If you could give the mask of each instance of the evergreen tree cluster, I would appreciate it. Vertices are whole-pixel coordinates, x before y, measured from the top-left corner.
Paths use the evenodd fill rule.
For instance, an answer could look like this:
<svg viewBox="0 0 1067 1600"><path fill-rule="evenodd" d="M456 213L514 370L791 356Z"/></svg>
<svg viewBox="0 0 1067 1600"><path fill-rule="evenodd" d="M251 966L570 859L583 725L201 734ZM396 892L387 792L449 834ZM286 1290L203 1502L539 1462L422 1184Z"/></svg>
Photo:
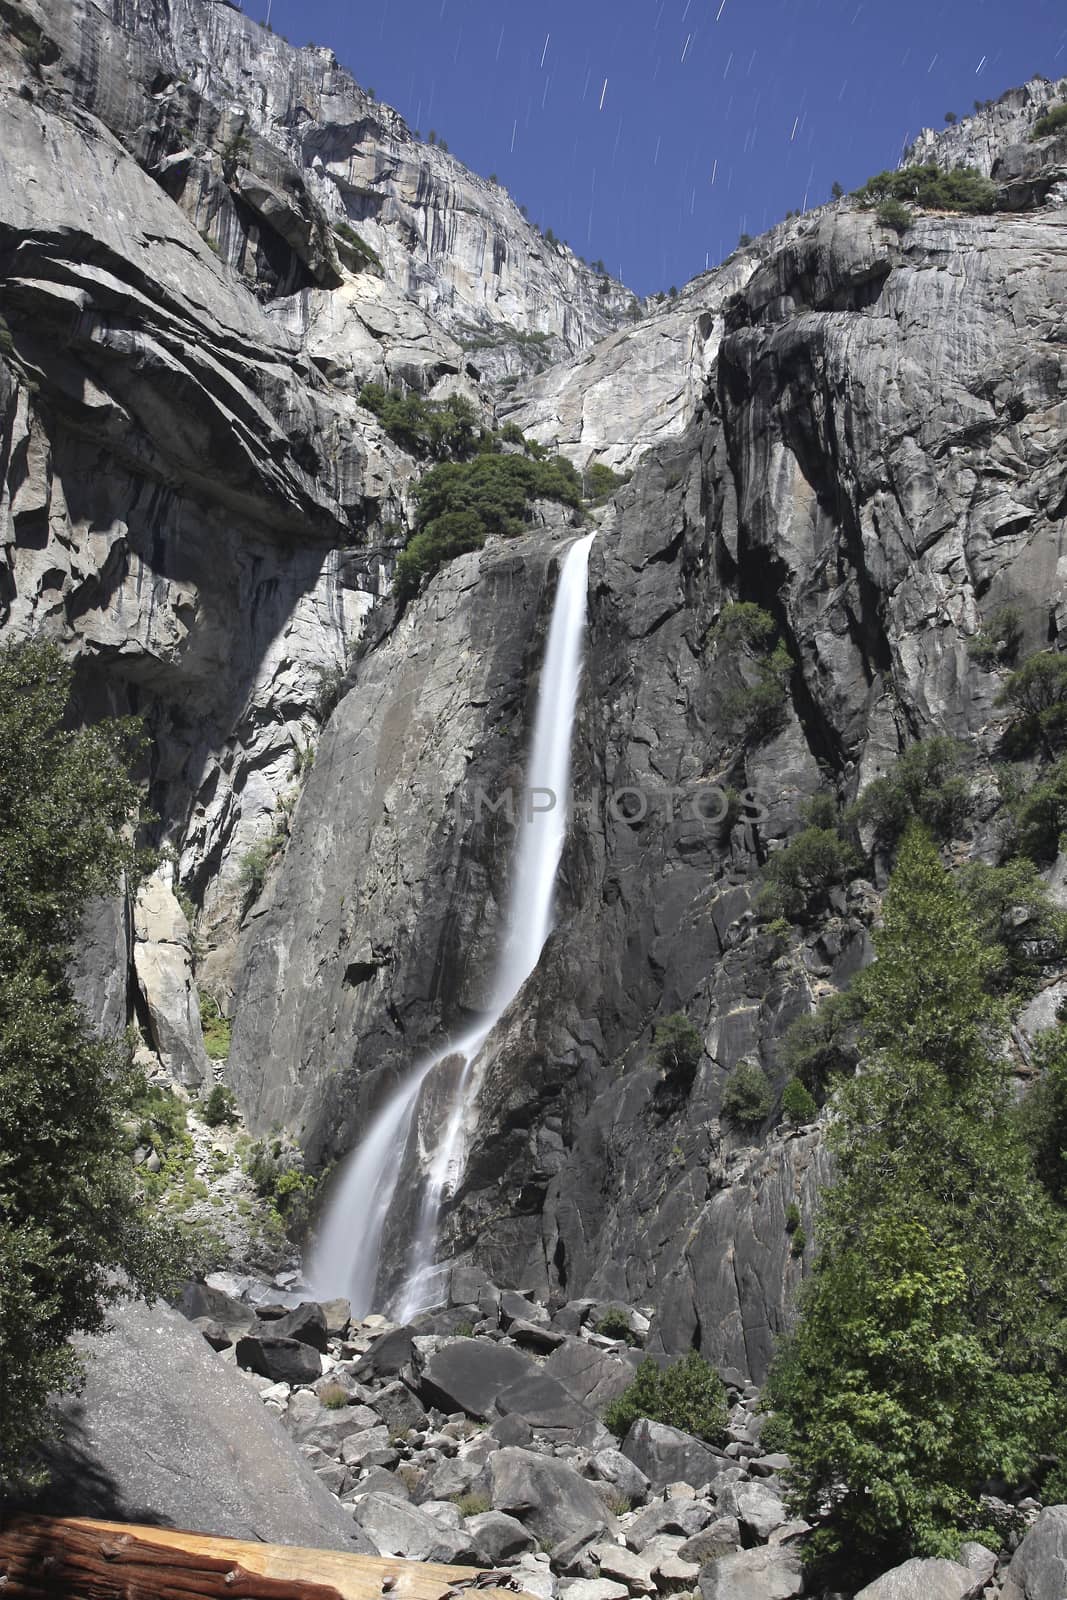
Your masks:
<svg viewBox="0 0 1067 1600"><path fill-rule="evenodd" d="M128 1049L94 1034L76 1003L67 974L68 958L82 911L90 897L113 891L138 866L129 833L138 816L139 789L129 774L143 741L133 721L112 721L73 730L66 720L72 673L54 646L32 643L0 648L0 983L0 1394L0 1480L21 1470L27 1450L46 1428L49 1395L78 1386L80 1368L70 1337L100 1331L114 1302L130 1287L149 1296L175 1284L186 1269L181 1233L148 1214L137 1186L123 1125L144 1087L131 1068Z"/></svg>
<svg viewBox="0 0 1067 1600"><path fill-rule="evenodd" d="M1020 1114L1013 1104L1001 957L989 924L1000 930L1000 909L947 871L927 830L913 819L903 836L875 941L876 961L855 981L851 1003L862 1012L858 1074L838 1083L829 1134L836 1161L836 1183L821 1197L815 1270L802 1295L797 1328L777 1355L766 1397L791 1457L794 1507L816 1526L809 1552L827 1581L859 1583L910 1555L952 1555L966 1536L1000 1544L980 1497L987 1482L1036 1483L1064 1437L1064 1149L1067 1145L1067 1050L1060 1029L1045 1047L1047 1069L1040 1093ZM829 1025L796 1056L818 1074L837 1059L839 1027Z"/></svg>

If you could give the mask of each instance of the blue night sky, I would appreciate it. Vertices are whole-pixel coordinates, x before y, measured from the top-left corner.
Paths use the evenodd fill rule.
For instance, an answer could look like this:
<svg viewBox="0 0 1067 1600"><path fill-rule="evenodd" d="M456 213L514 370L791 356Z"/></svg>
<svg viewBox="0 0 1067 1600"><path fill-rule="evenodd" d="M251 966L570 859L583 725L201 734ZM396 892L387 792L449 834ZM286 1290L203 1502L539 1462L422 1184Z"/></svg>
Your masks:
<svg viewBox="0 0 1067 1600"><path fill-rule="evenodd" d="M543 0L539 5L460 0L272 0L272 25L296 44L329 44L364 87L372 87L426 137L433 128L474 171L498 176L534 219L643 294L684 282L731 251L741 230L756 235L792 209L824 202L835 178L848 189L898 160L907 137L1035 75L1067 76L1067 13L1062 0L709 0ZM245 10L264 20L267 0L246 0Z"/></svg>

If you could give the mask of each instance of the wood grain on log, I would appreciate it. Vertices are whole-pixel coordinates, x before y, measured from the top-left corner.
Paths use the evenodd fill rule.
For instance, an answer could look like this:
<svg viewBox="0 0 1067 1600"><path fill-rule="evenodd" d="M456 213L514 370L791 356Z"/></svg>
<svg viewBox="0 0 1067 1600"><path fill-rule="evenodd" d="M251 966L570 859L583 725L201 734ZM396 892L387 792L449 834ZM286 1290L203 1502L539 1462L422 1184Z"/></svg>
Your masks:
<svg viewBox="0 0 1067 1600"><path fill-rule="evenodd" d="M0 1595L5 1600L457 1600L473 1589L485 1600L517 1600L507 1574L393 1558L251 1543L147 1526L78 1519L17 1516L0 1523Z"/></svg>

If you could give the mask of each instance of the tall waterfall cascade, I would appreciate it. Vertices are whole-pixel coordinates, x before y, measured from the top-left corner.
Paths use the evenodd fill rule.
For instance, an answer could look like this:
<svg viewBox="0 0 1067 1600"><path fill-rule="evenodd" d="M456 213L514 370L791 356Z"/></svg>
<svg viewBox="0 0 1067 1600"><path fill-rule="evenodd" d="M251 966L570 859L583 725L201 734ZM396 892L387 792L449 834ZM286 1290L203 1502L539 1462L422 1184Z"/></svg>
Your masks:
<svg viewBox="0 0 1067 1600"><path fill-rule="evenodd" d="M347 1295L357 1316L379 1308L374 1303L383 1234L394 1199L422 1090L436 1070L448 1062L457 1080L436 1147L423 1155L420 1174L421 1191L403 1286L393 1310L402 1320L432 1301L440 1207L461 1181L482 1082L492 1056L492 1035L497 1023L536 967L553 925L555 886L568 826L572 734L578 699L586 621L589 552L595 533L575 541L563 560L548 634L526 777L527 806L520 807L508 910L486 1014L478 1025L434 1055L419 1062L374 1117L336 1183L311 1256L308 1275L315 1292L323 1297Z"/></svg>

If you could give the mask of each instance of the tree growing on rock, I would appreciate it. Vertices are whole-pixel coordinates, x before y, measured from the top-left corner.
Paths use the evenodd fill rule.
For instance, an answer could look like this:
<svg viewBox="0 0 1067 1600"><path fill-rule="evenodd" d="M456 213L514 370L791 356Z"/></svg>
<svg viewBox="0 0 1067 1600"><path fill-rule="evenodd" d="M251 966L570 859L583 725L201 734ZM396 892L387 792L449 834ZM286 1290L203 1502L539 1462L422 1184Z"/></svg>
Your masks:
<svg viewBox="0 0 1067 1600"><path fill-rule="evenodd" d="M654 1057L669 1083L687 1093L691 1087L703 1053L703 1042L697 1029L683 1012L676 1012L666 1017L657 1025L653 1040Z"/></svg>
<svg viewBox="0 0 1067 1600"><path fill-rule="evenodd" d="M691 1352L662 1370L652 1358L646 1358L639 1366L633 1382L605 1411L605 1425L620 1438L624 1438L635 1421L644 1418L672 1427L714 1444L722 1439L728 1419L725 1388L715 1369L695 1351Z"/></svg>
<svg viewBox="0 0 1067 1600"><path fill-rule="evenodd" d="M65 724L72 673L53 646L26 643L0 650L0 996L0 1394L0 1479L14 1475L45 1426L48 1395L77 1386L80 1368L69 1338L101 1329L111 1305L125 1292L116 1275L123 1272L132 1287L150 1296L175 1282L183 1265L178 1237L144 1211L127 1154L123 1124L135 1085L126 1049L93 1035L73 996L65 970L81 912L90 897L112 890L135 861L127 827L137 816L138 790L128 771L142 740L137 724L117 720L74 731Z"/></svg>
<svg viewBox="0 0 1067 1600"><path fill-rule="evenodd" d="M980 1490L991 1477L1021 1482L1062 1429L1062 1223L1034 1176L1010 1103L1009 1067L1000 1048L1005 1010L988 988L994 956L926 833L914 822L905 835L875 940L877 959L858 980L865 1006L861 1073L839 1088L830 1136L837 1161L837 1181L824 1197L817 1227L818 1259L802 1299L797 1330L777 1354L767 1398L786 1427L796 1509L816 1524L810 1554L835 1582L858 1583L907 1556L953 1555L961 1539L983 1530Z"/></svg>

